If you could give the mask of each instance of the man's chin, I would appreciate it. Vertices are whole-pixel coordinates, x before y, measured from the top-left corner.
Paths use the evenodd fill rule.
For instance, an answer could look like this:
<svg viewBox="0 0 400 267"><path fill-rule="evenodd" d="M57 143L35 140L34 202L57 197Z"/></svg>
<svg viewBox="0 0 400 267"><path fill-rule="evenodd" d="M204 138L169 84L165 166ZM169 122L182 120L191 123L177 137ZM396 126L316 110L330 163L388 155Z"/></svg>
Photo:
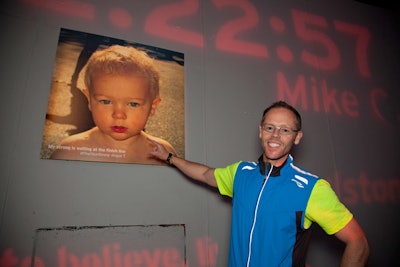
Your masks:
<svg viewBox="0 0 400 267"><path fill-rule="evenodd" d="M284 159L286 159L287 155L288 154L276 153L265 153L264 156L265 156L267 160L272 161L278 161Z"/></svg>

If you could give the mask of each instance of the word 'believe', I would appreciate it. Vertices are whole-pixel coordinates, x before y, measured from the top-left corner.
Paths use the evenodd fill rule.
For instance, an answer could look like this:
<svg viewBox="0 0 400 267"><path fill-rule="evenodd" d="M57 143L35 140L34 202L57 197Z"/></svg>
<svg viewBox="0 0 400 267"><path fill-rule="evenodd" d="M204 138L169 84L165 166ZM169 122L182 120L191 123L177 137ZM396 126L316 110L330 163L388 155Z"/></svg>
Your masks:
<svg viewBox="0 0 400 267"><path fill-rule="evenodd" d="M66 246L62 246L58 248L56 261L58 267L162 267L178 267L189 266L185 258L180 255L179 250L173 247L165 248L156 248L151 251L147 249L123 251L117 242L112 244L107 244L101 247L100 251L86 252L80 250L79 255L68 250ZM216 260L218 252L218 244L214 242L208 237L198 238L196 242L198 262L196 266L203 267L211 267L216 266ZM46 267L45 261L44 257L36 256L32 262L32 257L26 257L21 260L15 255L13 248L8 248L2 254L0 258L0 267ZM57 267L52 264L51 267Z"/></svg>

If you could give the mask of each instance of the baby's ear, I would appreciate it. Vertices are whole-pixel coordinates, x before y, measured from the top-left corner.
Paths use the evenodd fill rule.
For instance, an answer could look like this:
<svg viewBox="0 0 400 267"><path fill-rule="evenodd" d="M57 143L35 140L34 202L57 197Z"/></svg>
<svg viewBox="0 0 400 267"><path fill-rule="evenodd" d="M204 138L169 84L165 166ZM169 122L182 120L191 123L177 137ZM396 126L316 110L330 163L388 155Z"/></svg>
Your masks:
<svg viewBox="0 0 400 267"><path fill-rule="evenodd" d="M162 100L158 97L157 97L153 100L152 105L150 115L154 115L155 111L157 107L161 101Z"/></svg>
<svg viewBox="0 0 400 267"><path fill-rule="evenodd" d="M88 103L88 107L90 111L91 110L90 99L89 90L85 88L83 90L82 88L82 93L84 94L87 99Z"/></svg>
<svg viewBox="0 0 400 267"><path fill-rule="evenodd" d="M85 88L81 90L86 97L88 100L89 98L89 93L88 89Z"/></svg>

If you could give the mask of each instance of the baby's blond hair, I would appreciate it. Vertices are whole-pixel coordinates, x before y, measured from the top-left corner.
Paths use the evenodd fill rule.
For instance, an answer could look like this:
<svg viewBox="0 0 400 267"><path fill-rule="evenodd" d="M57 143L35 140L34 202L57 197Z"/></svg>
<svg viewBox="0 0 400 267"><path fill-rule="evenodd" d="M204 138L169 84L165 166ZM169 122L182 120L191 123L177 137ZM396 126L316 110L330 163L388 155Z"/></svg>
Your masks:
<svg viewBox="0 0 400 267"><path fill-rule="evenodd" d="M140 75L146 78L149 82L150 87L155 97L159 97L160 78L159 73L154 64L153 59L148 56L145 52L130 46L113 45L107 48L94 52L88 61L84 79L87 90L91 90L92 81L94 76L97 74L124 74L135 73L135 75Z"/></svg>

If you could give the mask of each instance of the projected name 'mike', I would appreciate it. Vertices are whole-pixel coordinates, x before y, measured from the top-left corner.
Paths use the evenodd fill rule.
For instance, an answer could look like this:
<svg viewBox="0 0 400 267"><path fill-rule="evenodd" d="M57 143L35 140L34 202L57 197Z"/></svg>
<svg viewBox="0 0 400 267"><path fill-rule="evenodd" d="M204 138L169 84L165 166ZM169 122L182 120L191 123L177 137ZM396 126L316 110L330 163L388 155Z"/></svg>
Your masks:
<svg viewBox="0 0 400 267"><path fill-rule="evenodd" d="M331 73L339 70L343 67L341 51L327 32L333 32L345 36L349 42L354 42L354 52L352 58L346 58L351 62L355 61L355 68L362 79L371 79L371 72L368 60L368 48L371 36L367 28L362 26L337 20L329 22L322 16L292 9L291 16L296 37L307 46L319 49L319 53L315 52L311 49L303 49L298 55L294 55L292 51L288 46L281 44L275 47L276 55L283 63L291 64L298 60L304 64L319 71L325 71ZM369 107L374 116L380 120L395 124L400 122L400 114L396 114L389 120L381 109L390 99L389 93L381 87L363 88L363 94L367 93L369 97L368 103L361 103L359 97L349 89L340 91L336 88L330 88L327 79L318 80L315 76L308 77L300 75L290 83L282 71L277 71L277 94L279 99L287 99L294 104L300 104L303 109L318 112L332 113L356 118L360 116L360 110L362 106ZM215 40L215 48L220 51L235 53L265 59L270 57L270 47L266 44L241 39L237 36L259 29L261 21L256 7L248 1L212 0L213 5L219 10L226 8L233 8L239 10L243 15L224 22L216 31ZM144 23L144 31L153 35L197 47L204 47L205 43L203 34L194 30L174 26L172 22L181 19L186 19L199 13L199 0L183 0L178 2L161 4L149 12ZM56 12L88 20L94 20L96 16L96 7L92 4L81 1L67 1L69 2L22 0L29 4L38 6ZM125 29L134 29L132 16L123 8L115 7L108 10L108 19L112 25ZM278 16L270 16L269 25L273 32L280 36L287 33L286 23Z"/></svg>

